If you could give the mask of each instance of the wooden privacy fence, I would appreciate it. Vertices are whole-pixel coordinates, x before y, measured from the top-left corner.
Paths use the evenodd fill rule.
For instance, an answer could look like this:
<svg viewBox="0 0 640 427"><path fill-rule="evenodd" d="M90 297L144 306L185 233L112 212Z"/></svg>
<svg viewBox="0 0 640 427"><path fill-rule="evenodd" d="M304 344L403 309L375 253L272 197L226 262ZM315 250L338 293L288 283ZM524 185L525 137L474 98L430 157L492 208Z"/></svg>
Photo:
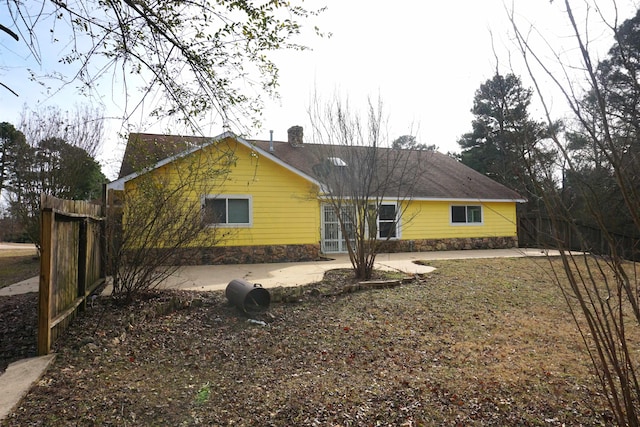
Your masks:
<svg viewBox="0 0 640 427"><path fill-rule="evenodd" d="M104 283L105 274L104 265L104 219L101 214L102 206L81 201L64 200L42 194L41 199L41 254L38 319L38 355L44 355L49 353L51 345L70 323L78 311L86 309L86 300L97 287Z"/></svg>
<svg viewBox="0 0 640 427"><path fill-rule="evenodd" d="M608 255L613 251L625 259L637 261L640 259L640 238L614 233L604 233L600 228L578 224L564 220L545 217L537 216L533 217L520 217L518 223L518 238L520 247L531 247L589 252L598 255Z"/></svg>

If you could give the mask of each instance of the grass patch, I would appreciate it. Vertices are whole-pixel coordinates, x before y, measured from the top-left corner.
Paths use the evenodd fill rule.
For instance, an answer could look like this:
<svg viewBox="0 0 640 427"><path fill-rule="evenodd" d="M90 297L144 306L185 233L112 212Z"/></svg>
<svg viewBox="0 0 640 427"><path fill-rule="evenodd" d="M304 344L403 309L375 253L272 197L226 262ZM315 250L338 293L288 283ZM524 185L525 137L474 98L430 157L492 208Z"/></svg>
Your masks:
<svg viewBox="0 0 640 427"><path fill-rule="evenodd" d="M196 403L199 404L204 404L209 398L211 394L211 387L209 383L206 383L199 389L196 395Z"/></svg>
<svg viewBox="0 0 640 427"><path fill-rule="evenodd" d="M2 288L29 278L39 275L40 262L36 249L2 249L0 252L0 288Z"/></svg>

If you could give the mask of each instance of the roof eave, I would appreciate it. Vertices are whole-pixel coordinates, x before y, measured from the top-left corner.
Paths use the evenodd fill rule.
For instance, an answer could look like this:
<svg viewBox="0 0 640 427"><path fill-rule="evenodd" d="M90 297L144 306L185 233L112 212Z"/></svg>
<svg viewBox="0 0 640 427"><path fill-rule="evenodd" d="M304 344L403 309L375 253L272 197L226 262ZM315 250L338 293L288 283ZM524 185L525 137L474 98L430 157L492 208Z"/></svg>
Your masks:
<svg viewBox="0 0 640 427"><path fill-rule="evenodd" d="M528 199L520 198L471 198L441 197L414 197L410 200L421 201L438 201L461 202L471 202L494 203L526 203Z"/></svg>
<svg viewBox="0 0 640 427"><path fill-rule="evenodd" d="M467 203L526 203L527 199L501 199L479 198L458 198L450 197L446 198L438 197L410 197L388 196L383 196L381 200L390 200L417 201L440 202ZM320 194L321 198L331 198L331 195L325 191ZM376 198L377 196L372 195L371 198ZM344 197L345 199L349 199L351 197Z"/></svg>

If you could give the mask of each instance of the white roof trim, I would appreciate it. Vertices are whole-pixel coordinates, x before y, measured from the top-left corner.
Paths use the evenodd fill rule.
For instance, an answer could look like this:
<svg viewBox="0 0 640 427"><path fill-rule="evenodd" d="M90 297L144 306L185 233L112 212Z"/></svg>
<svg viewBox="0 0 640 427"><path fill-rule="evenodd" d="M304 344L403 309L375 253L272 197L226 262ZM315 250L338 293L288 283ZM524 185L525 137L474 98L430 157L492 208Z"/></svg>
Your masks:
<svg viewBox="0 0 640 427"><path fill-rule="evenodd" d="M297 175L310 182L319 186L322 184L319 181L284 162L276 157L244 139L236 135L232 132L227 131L213 138L208 142L191 148L174 155L161 160L155 164L144 169L130 174L113 181L107 184L107 190L124 190L125 183L139 176L173 162L178 159L185 157L199 150L209 146L227 138L232 138L247 147Z"/></svg>

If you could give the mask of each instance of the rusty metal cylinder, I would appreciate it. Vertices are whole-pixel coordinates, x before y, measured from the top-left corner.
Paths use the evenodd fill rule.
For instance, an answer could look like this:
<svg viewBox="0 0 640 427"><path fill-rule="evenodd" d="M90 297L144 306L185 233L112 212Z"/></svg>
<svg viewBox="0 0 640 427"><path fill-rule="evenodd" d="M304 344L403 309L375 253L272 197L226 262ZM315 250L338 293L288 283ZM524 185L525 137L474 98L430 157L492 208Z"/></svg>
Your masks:
<svg viewBox="0 0 640 427"><path fill-rule="evenodd" d="M253 284L240 279L233 279L226 287L225 295L229 302L235 305L245 313L261 311L265 311L269 307L271 298L270 293L259 284Z"/></svg>

